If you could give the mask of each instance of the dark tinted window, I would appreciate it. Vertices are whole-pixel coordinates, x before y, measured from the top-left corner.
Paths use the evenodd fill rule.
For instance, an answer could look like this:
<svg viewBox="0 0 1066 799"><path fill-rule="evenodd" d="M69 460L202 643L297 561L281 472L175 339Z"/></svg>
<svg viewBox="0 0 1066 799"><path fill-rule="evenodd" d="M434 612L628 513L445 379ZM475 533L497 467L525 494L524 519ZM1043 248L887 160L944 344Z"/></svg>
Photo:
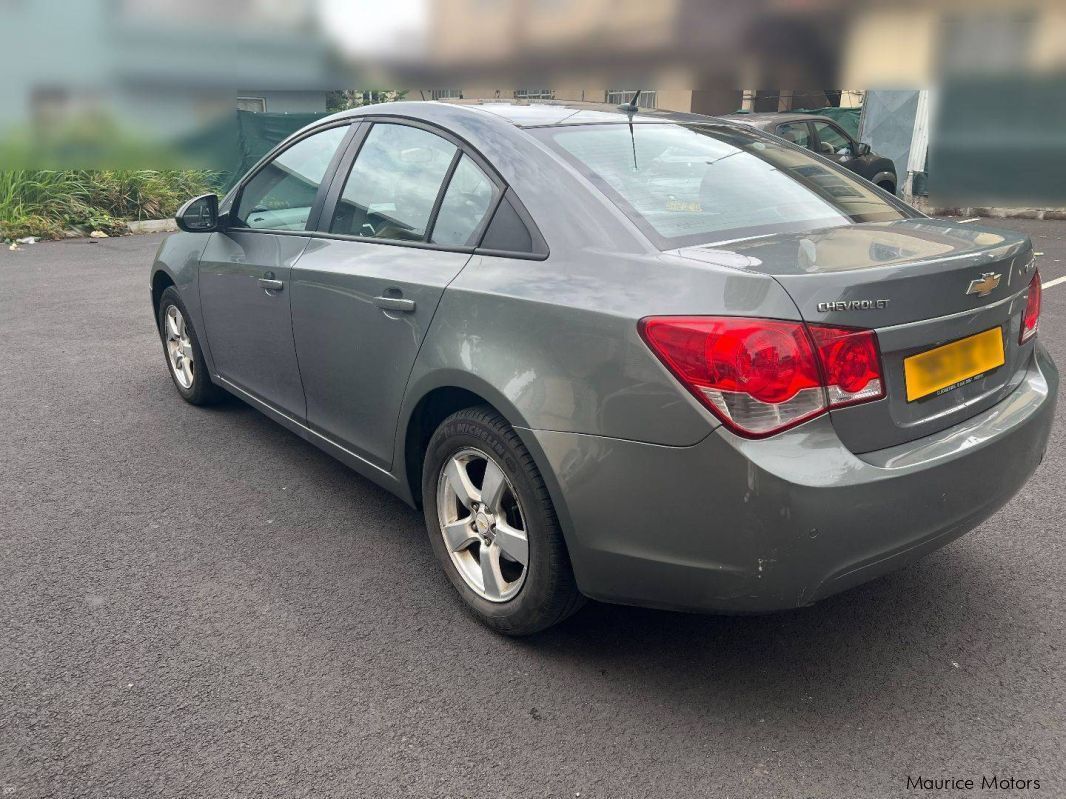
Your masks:
<svg viewBox="0 0 1066 799"><path fill-rule="evenodd" d="M640 229L663 249L749 236L903 218L907 212L874 193L871 186L848 171L825 164L808 153L776 143L755 130L715 125L639 124L544 128L538 133L625 212Z"/></svg>
<svg viewBox="0 0 1066 799"><path fill-rule="evenodd" d="M495 186L470 158L464 155L457 166L446 191L430 238L434 243L457 246L470 246L476 243L475 239L490 208L495 194Z"/></svg>
<svg viewBox="0 0 1066 799"><path fill-rule="evenodd" d="M457 148L442 138L419 128L377 122L370 130L353 165L336 208L330 228L331 232L363 237L413 241L423 241L435 201Z"/></svg>
<svg viewBox="0 0 1066 799"><path fill-rule="evenodd" d="M530 253L534 251L531 233L509 201L505 198L500 204L485 235L481 245L483 249L522 253Z"/></svg>
<svg viewBox="0 0 1066 799"><path fill-rule="evenodd" d="M267 164L247 183L242 191L237 212L237 224L245 227L280 230L304 230L317 193L332 158L349 129L345 126L327 129L303 139L288 148Z"/></svg>

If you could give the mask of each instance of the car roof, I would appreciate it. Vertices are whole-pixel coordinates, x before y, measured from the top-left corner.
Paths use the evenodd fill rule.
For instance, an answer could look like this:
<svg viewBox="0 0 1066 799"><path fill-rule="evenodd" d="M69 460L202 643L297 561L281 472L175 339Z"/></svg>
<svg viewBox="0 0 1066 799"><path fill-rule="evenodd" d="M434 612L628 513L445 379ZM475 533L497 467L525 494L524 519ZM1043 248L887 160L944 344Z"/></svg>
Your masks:
<svg viewBox="0 0 1066 799"><path fill-rule="evenodd" d="M797 121L818 121L835 122L829 117L821 115L792 112L759 112L755 113L736 113L723 116L721 119L731 122L735 122L763 128L778 124Z"/></svg>
<svg viewBox="0 0 1066 799"><path fill-rule="evenodd" d="M471 114L493 117L520 128L544 127L560 125L619 123L723 123L722 119L705 115L640 108L632 117L614 105L603 103L575 102L541 100L528 102L520 101L463 99L442 101L407 101L366 106L341 112L330 117L329 120L373 114L406 116L410 118L443 121L450 117L454 119L469 118Z"/></svg>

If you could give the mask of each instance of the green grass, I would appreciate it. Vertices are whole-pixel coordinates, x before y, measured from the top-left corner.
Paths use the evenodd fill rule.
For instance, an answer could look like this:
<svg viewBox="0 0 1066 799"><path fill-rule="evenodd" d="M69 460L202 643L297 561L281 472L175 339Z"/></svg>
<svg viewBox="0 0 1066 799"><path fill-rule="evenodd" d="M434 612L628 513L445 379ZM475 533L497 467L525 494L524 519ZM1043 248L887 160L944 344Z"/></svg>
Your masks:
<svg viewBox="0 0 1066 799"><path fill-rule="evenodd" d="M127 220L156 219L172 216L180 205L189 198L218 189L218 174L203 170L12 170L0 172L0 240L34 235L43 238L61 238L65 229L80 227L112 233L123 232Z"/></svg>

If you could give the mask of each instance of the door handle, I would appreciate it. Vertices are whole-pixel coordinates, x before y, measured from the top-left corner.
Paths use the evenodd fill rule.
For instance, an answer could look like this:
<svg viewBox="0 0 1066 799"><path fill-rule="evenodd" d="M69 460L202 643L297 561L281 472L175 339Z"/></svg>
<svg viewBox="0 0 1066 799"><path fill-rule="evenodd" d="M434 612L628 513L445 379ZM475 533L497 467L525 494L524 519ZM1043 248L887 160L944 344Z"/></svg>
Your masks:
<svg viewBox="0 0 1066 799"><path fill-rule="evenodd" d="M385 310L400 312L413 312L416 308L416 304L414 300L398 297L378 296L373 299L375 305Z"/></svg>
<svg viewBox="0 0 1066 799"><path fill-rule="evenodd" d="M270 291L281 291L284 286L284 282L280 280L267 278L258 278L258 284L264 289Z"/></svg>

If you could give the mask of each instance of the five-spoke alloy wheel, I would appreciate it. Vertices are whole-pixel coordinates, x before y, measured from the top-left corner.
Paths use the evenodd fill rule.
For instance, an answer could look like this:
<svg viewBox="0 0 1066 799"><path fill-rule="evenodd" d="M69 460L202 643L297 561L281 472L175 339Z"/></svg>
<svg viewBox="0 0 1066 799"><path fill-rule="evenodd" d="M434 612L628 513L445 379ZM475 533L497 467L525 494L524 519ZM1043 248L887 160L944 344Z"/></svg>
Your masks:
<svg viewBox="0 0 1066 799"><path fill-rule="evenodd" d="M161 293L158 309L157 323L169 371L179 394L187 401L195 405L213 404L224 397L225 393L212 382L191 319L176 287L170 285Z"/></svg>
<svg viewBox="0 0 1066 799"><path fill-rule="evenodd" d="M437 509L441 532L453 563L466 584L481 597L493 602L507 601L521 590L527 571L529 547L523 514L514 489L498 463L479 449L467 448L449 457L439 476L437 492Z"/></svg>
<svg viewBox="0 0 1066 799"><path fill-rule="evenodd" d="M183 314L177 305L170 305L165 312L164 336L169 362L174 378L182 388L191 389L195 378L194 370L195 366L192 351L192 346Z"/></svg>
<svg viewBox="0 0 1066 799"><path fill-rule="evenodd" d="M422 497L431 545L449 580L475 615L488 626L507 635L523 635L537 632L560 622L580 607L584 599L578 591L563 537L548 491L531 455L514 429L492 407L476 406L457 411L442 422L429 440L423 464Z"/></svg>

